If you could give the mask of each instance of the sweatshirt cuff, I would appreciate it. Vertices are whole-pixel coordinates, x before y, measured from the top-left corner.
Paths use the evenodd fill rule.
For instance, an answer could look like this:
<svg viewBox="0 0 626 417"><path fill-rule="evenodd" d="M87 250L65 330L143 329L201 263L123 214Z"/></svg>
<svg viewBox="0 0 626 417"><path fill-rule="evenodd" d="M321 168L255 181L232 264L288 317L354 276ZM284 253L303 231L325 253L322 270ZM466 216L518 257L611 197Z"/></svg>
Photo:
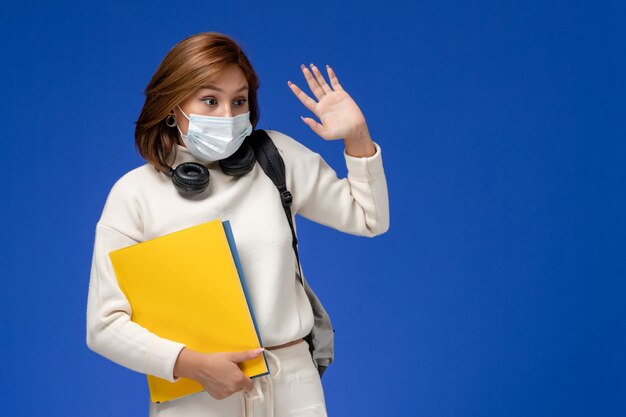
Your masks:
<svg viewBox="0 0 626 417"><path fill-rule="evenodd" d="M158 339L148 350L147 365L147 369L153 370L154 374L153 375L171 382L177 382L181 377L174 378L174 367L181 350L185 347L185 345L177 342L165 339Z"/></svg>
<svg viewBox="0 0 626 417"><path fill-rule="evenodd" d="M343 152L348 171L348 175L351 179L368 182L370 180L384 175L381 152L380 146L375 141L373 143L376 149L376 153L369 157L355 157L346 153L345 148Z"/></svg>

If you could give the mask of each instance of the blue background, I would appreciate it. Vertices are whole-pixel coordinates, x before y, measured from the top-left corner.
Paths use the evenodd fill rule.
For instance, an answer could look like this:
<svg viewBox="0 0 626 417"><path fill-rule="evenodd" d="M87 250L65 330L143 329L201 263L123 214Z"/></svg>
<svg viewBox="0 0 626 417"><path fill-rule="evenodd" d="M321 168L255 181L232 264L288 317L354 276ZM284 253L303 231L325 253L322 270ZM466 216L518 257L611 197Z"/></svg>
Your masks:
<svg viewBox="0 0 626 417"><path fill-rule="evenodd" d="M306 274L332 316L336 332L336 361L322 379L331 416L626 416L626 252L625 248L626 178L625 112L626 82L626 7L622 1L570 2L542 0L517 1L432 1L362 2L356 0L332 3L256 2L56 2L47 8L26 1L4 4L0 21L1 81L2 231L0 413L9 416L58 415L75 416L148 415L146 378L92 353L85 345L85 310L95 227L110 187L122 174L144 162L134 149L134 124L143 103L143 90L162 58L177 41L200 31L219 31L236 38L248 54L260 78L261 127L283 131L322 155L343 176L342 141L327 142L315 135L298 117L310 114L288 89L288 79L305 88L300 63L330 64L365 115L373 138L381 145L390 195L391 229L375 239L347 235L300 218L301 255Z"/></svg>

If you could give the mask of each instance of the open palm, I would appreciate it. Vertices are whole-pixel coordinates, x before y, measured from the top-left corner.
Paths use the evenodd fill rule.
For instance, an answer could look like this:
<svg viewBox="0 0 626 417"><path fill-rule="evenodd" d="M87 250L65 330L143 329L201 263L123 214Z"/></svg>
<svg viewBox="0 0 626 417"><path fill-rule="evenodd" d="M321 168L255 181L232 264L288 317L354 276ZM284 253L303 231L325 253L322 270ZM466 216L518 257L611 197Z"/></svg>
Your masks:
<svg viewBox="0 0 626 417"><path fill-rule="evenodd" d="M317 99L317 103L297 86L289 81L288 83L292 91L301 102L314 114L319 118L321 124L309 117L301 118L311 129L324 139L329 140L344 138L366 125L365 119L359 107L339 83L337 77L331 67L327 66L328 75L330 80L331 86L327 84L323 76L317 67L311 64L312 72L303 65L301 67L310 89Z"/></svg>

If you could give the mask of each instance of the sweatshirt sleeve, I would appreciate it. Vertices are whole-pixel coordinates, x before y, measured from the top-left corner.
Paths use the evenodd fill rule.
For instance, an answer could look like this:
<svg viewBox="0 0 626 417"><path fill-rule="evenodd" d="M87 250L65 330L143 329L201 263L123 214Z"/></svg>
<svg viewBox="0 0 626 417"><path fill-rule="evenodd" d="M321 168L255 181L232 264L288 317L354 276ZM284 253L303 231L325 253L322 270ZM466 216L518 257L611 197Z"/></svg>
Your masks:
<svg viewBox="0 0 626 417"><path fill-rule="evenodd" d="M180 379L173 376L173 369L179 353L185 345L158 336L139 325L131 321L131 307L119 286L108 255L110 251L135 244L140 240L141 225L136 207L121 191L122 187L119 180L110 192L100 220L96 226L94 246L88 294L87 310L86 343L90 349L116 363L135 371L156 376L174 383Z"/></svg>
<svg viewBox="0 0 626 417"><path fill-rule="evenodd" d="M295 211L305 218L350 234L372 237L386 232L389 227L389 206L387 184L383 167L381 149L377 142L373 142L377 152L371 157L355 157L347 154L344 149L343 154L347 169L347 178L338 178L336 173L318 153L312 151L293 139L276 131L271 131L272 139L277 138L277 147L283 146L282 154L285 161L287 174L291 176L291 183Z"/></svg>

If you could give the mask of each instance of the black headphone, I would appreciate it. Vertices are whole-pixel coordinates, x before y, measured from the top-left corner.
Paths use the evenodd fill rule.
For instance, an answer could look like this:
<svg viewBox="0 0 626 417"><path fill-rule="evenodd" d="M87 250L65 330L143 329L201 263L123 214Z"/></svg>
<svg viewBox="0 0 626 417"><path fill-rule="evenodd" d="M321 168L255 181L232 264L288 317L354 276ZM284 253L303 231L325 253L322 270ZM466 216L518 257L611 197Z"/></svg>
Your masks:
<svg viewBox="0 0 626 417"><path fill-rule="evenodd" d="M208 168L200 163L189 162L179 164L176 168L170 167L168 174L171 178L174 185L179 192L184 195L192 195L200 193L206 190L208 186L210 177ZM225 174L238 177L246 174L251 171L256 163L256 159L254 151L248 140L253 134L250 134L236 152L227 158L218 161L221 169Z"/></svg>

